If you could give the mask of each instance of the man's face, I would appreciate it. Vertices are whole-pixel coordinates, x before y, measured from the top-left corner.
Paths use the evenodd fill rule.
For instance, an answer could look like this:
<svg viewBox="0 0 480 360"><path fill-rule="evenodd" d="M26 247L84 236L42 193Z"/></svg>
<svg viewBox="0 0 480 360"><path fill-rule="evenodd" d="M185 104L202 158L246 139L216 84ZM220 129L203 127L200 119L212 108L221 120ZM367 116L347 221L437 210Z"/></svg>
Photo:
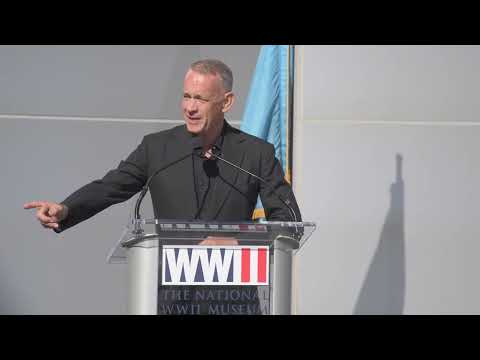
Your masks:
<svg viewBox="0 0 480 360"><path fill-rule="evenodd" d="M185 76L182 106L183 114L186 125L188 131L208 138L218 133L223 124L224 114L231 107L233 94L225 91L223 87L222 81L219 75L203 74L194 71L190 69Z"/></svg>

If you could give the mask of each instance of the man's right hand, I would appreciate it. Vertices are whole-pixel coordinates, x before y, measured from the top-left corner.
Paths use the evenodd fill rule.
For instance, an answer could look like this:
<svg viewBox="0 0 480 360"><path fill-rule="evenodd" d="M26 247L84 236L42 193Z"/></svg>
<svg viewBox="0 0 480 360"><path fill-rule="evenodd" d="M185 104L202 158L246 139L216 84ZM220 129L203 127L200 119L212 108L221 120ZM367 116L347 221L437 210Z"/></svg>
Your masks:
<svg viewBox="0 0 480 360"><path fill-rule="evenodd" d="M56 203L43 201L35 201L24 204L24 209L30 209L34 208L37 209L36 217L40 222L42 226L46 228L57 229L59 228L59 223L67 217L68 213L68 208L64 205Z"/></svg>

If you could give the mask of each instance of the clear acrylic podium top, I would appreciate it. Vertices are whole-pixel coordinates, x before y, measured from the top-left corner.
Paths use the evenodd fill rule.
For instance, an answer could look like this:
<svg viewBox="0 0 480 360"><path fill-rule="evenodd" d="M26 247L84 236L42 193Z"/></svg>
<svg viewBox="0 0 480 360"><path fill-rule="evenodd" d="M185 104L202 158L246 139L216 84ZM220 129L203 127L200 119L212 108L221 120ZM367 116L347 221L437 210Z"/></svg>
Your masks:
<svg viewBox="0 0 480 360"><path fill-rule="evenodd" d="M164 244L172 244L195 245L209 237L218 237L235 239L240 243L246 245L272 245L274 241L280 239L285 240L289 243L289 247L295 252L299 250L315 230L316 226L314 222L279 222L275 221L267 222L196 222L176 220L150 219L133 219L129 225L125 227L121 237L109 253L107 263L127 263L127 249L136 246L152 248L158 247Z"/></svg>

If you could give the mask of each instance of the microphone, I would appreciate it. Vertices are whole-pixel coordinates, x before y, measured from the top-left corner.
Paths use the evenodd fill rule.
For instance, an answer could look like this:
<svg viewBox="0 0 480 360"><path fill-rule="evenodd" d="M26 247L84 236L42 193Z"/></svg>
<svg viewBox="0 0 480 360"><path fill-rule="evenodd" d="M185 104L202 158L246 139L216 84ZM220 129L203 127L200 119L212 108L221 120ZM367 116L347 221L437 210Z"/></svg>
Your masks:
<svg viewBox="0 0 480 360"><path fill-rule="evenodd" d="M140 220L140 214L139 210L142 201L148 191L150 183L154 177L164 170L182 161L190 156L194 153L197 148L201 146L201 140L199 136L193 136L191 142L191 149L188 153L177 159L163 166L155 171L148 179L142 189L139 196L136 201L134 215L135 213L135 224L133 232L135 234L140 234L144 231L139 227L138 220Z"/></svg>
<svg viewBox="0 0 480 360"><path fill-rule="evenodd" d="M298 222L296 214L294 210L290 204L290 200L285 198L278 193L272 185L271 185L265 180L257 175L250 172L244 169L237 165L232 163L225 159L219 156L220 150L216 145L213 145L209 153L213 159L217 159L251 176L260 181L272 190L272 191L279 199L288 209L293 222ZM204 159L209 159L204 153L200 154L197 152L194 153Z"/></svg>

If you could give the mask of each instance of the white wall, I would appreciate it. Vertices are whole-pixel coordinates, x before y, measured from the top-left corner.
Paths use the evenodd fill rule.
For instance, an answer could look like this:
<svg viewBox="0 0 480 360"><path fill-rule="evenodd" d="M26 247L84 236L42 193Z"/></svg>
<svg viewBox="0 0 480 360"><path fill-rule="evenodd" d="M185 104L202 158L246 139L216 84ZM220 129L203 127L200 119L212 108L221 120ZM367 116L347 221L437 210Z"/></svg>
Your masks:
<svg viewBox="0 0 480 360"><path fill-rule="evenodd" d="M296 103L296 135L295 189L302 207L304 220L317 221L317 231L297 257L298 289L297 313L302 314L480 314L480 289L477 278L480 268L477 258L480 251L478 214L480 173L478 162L480 127L480 46L299 46Z"/></svg>

